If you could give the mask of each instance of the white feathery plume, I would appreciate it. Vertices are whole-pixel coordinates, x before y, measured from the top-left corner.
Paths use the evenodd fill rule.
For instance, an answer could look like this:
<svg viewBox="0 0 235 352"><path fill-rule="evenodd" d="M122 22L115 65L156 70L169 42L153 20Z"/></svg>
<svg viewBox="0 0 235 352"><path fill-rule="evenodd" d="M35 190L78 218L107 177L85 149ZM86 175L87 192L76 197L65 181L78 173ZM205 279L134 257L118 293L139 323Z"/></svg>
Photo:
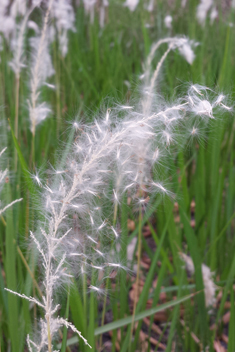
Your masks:
<svg viewBox="0 0 235 352"><path fill-rule="evenodd" d="M90 22L93 23L94 21L95 10L95 6L97 2L97 0L83 0L84 7L86 14L90 16Z"/></svg>
<svg viewBox="0 0 235 352"><path fill-rule="evenodd" d="M145 85L142 90L139 104L117 106L94 118L94 122L88 125L74 123L75 137L74 143L68 153L64 163L52 171L52 178L45 183L35 178L42 191L43 204L40 209L45 221L39 224L39 230L30 235L41 257L41 268L44 290L41 303L44 307L44 317L41 321L40 343L36 343L28 337L28 348L39 352L46 346L52 352L52 340L61 324L70 327L75 331L75 327L56 315L58 307L54 302L56 292L61 286L69 284L72 278L85 275L90 278L89 287L93 292L104 293L105 282L113 271L129 270L110 250L110 244L120 239L118 227L113 225L113 216L106 214L102 208L104 199L114 199L115 207L121 200L125 192L140 205L145 203L144 194L149 193L159 194L159 197L171 194L158 173L158 166L164 164L164 157L171 151L171 145L177 146L190 138L189 127L197 118L206 125L218 109L222 111L231 109L225 104L225 98L222 94L214 98L214 93L206 88L198 85L191 85L185 96L170 104L155 94L156 81L164 61L170 51L178 49L185 44L185 38L166 38L153 45L145 67ZM158 47L164 43L169 46L152 73L152 61Z"/></svg>
<svg viewBox="0 0 235 352"><path fill-rule="evenodd" d="M75 16L73 7L70 0L54 0L54 2L51 10L52 14L51 14L55 19L55 23L58 34L59 41L59 45L62 56L65 57L67 53L68 49L68 39L67 34L68 30L76 31L75 30L74 24L75 20Z"/></svg>
<svg viewBox="0 0 235 352"><path fill-rule="evenodd" d="M105 11L106 7L110 6L109 5L108 0L102 0L101 7L100 5L99 18L99 23L101 28L103 28L105 23Z"/></svg>
<svg viewBox="0 0 235 352"><path fill-rule="evenodd" d="M128 7L130 11L134 12L137 6L138 6L139 0L126 0L124 4L123 5L123 6Z"/></svg>
<svg viewBox="0 0 235 352"><path fill-rule="evenodd" d="M35 137L36 126L41 122L47 117L51 110L47 103L43 102L41 103L39 102L40 90L41 86L46 83L45 82L47 78L54 74L54 70L52 64L48 46L49 44L47 36L48 23L51 10L54 0L49 0L48 7L45 16L42 30L40 35L36 37L30 38L30 42L32 50L32 64L31 71L30 88L31 92L29 101L28 102L29 107L30 123L30 128L33 135Z"/></svg>
<svg viewBox="0 0 235 352"><path fill-rule="evenodd" d="M146 7L146 8L148 12L152 12L154 8L154 0L149 0L149 2Z"/></svg>
<svg viewBox="0 0 235 352"><path fill-rule="evenodd" d="M205 299L205 303L206 307L212 306L215 302L216 301L215 296L216 291L217 287L214 282L213 279L213 273L211 272L209 267L204 264L203 263L201 268L202 272L202 275L204 287ZM186 268L190 275L193 275L195 271L194 264L191 258L185 254L180 252L180 256L185 263Z"/></svg>
<svg viewBox="0 0 235 352"><path fill-rule="evenodd" d="M68 281L72 277L66 269L67 260L66 255L70 254L63 251L64 241L69 234L71 229L65 232L60 238L51 236L51 234L47 233L41 228L41 235L40 242L31 231L30 235L33 241L42 258L42 267L45 273L43 284L45 292L42 297L41 301L33 297L29 297L24 294L17 293L9 289L5 289L9 292L36 304L44 310L44 319L41 319L40 323L41 327L40 336L40 342L35 342L28 336L27 338L28 350L37 352L44 351L45 346L48 350L48 352L52 352L52 339L60 327L65 326L71 329L81 337L85 344L91 347L86 340L76 328L73 324L58 316L59 304L54 304L53 298L54 298L55 289L60 285ZM55 313L57 316L54 317Z"/></svg>
<svg viewBox="0 0 235 352"><path fill-rule="evenodd" d="M28 22L28 26L27 24L28 28L29 28L33 30L34 30L34 31L37 35L39 32L39 27L38 26L34 21L30 20Z"/></svg>
<svg viewBox="0 0 235 352"><path fill-rule="evenodd" d="M26 0L14 0L11 5L10 8L10 15L14 18L15 18L19 15L24 16L26 14L27 10L27 5L28 5Z"/></svg>
<svg viewBox="0 0 235 352"><path fill-rule="evenodd" d="M146 62L145 72L144 76L145 86L145 93L146 95L142 102L143 108L145 113L148 113L155 95L154 92L155 85L162 66L166 58L170 51L178 49L180 53L186 60L190 65L193 62L195 55L192 48L197 45L197 43L185 37L172 37L174 38L168 37L170 38L165 38L160 40L154 44L153 44L149 55ZM152 74L151 69L151 64L157 50L162 44L168 44L168 49L167 49L158 63L156 69Z"/></svg>
<svg viewBox="0 0 235 352"><path fill-rule="evenodd" d="M218 12L215 6L214 6L211 11L210 16L210 22L212 25L214 21L218 16Z"/></svg>
<svg viewBox="0 0 235 352"><path fill-rule="evenodd" d="M197 45L198 44L193 41L190 41L185 38L184 37L181 41L181 43L178 43L178 46L180 54L185 58L188 63L192 65L193 62L195 58L195 55L192 49L192 47Z"/></svg>
<svg viewBox="0 0 235 352"><path fill-rule="evenodd" d="M197 7L197 11L196 16L199 23L204 26L206 20L207 14L212 7L214 2L213 0L201 0L199 5Z"/></svg>
<svg viewBox="0 0 235 352"><path fill-rule="evenodd" d="M27 1L25 0L16 0L12 1L6 0L1 0L0 5L0 21L1 25L0 32L3 33L6 39L9 40L11 35L13 34L13 41L17 41L18 34L20 38L20 34L21 28L25 18L27 18L29 10L34 8L34 7L39 5L40 1L36 0L32 1L30 9L28 9ZM20 17L20 23L17 23L17 17Z"/></svg>
<svg viewBox="0 0 235 352"><path fill-rule="evenodd" d="M11 16L7 16L7 22L13 24L12 32L13 32L10 38L10 45L13 53L13 57L9 64L15 74L16 82L16 90L15 99L16 97L15 106L15 135L18 139L18 123L19 97L20 77L20 73L23 67L25 67L24 60L24 42L25 34L29 20L29 17L34 9L36 7L40 4L41 0L34 0L31 5L31 6L28 10L25 1L22 2L22 8L20 5L19 1L15 0L11 5ZM17 24L16 17L18 13L22 16ZM10 30L6 25L7 31ZM6 19L6 17L3 18ZM6 31L5 34L6 37Z"/></svg>
<svg viewBox="0 0 235 352"><path fill-rule="evenodd" d="M6 39L9 39L10 34L12 33L14 29L16 24L15 22L15 18L12 18L8 13L9 0L2 0L0 3L0 21L1 25L0 32L4 35Z"/></svg>
<svg viewBox="0 0 235 352"><path fill-rule="evenodd" d="M25 10L24 16L18 24L15 23L14 28L14 32L10 42L11 47L13 54L13 58L9 63L10 66L15 73L17 78L19 78L20 74L22 68L25 67L24 60L24 37L28 22L30 14L31 14L35 7L39 5L40 1L36 2L34 2L34 6L33 4L26 12Z"/></svg>
<svg viewBox="0 0 235 352"><path fill-rule="evenodd" d="M101 28L103 28L105 23L105 15L106 9L109 5L109 0L101 0L101 2L99 2L96 0L83 0L83 3L86 14L89 15L90 19L90 23L92 23L94 22L95 10L96 6L99 13L99 23Z"/></svg>
<svg viewBox="0 0 235 352"><path fill-rule="evenodd" d="M172 16L168 15L164 18L164 24L166 28L171 29L172 29Z"/></svg>

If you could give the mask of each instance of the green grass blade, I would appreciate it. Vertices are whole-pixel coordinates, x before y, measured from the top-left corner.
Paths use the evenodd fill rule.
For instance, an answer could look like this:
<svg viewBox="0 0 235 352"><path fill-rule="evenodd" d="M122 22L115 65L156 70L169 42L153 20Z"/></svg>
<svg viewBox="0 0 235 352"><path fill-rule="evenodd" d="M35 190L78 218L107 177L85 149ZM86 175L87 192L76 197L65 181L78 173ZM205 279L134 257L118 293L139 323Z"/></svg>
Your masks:
<svg viewBox="0 0 235 352"><path fill-rule="evenodd" d="M202 262L198 244L197 239L190 225L189 219L183 209L180 210L181 218L182 222L184 226L185 234L189 248L191 256L193 260L195 271L196 290L201 292L197 295L196 299L198 306L198 310L200 325L200 337L202 341L206 341L207 336L208 332L208 325L207 321L208 319L205 304L204 287L201 268Z"/></svg>
<svg viewBox="0 0 235 352"><path fill-rule="evenodd" d="M32 196L37 194L37 192L36 188L30 176L29 169L28 171L28 166L24 158L17 140L16 138L12 127L10 121L9 121L12 137L19 159L22 169L27 185L28 188Z"/></svg>
<svg viewBox="0 0 235 352"><path fill-rule="evenodd" d="M6 253L4 266L6 271L6 283L8 288L14 291L17 291L17 283L16 260L16 255L15 234L16 230L14 226L13 210L11 206L6 212L6 224L7 222L6 231ZM12 352L20 352L20 347L19 342L20 340L18 319L19 315L19 298L12 293L8 293L8 310L9 314L8 319L8 324L11 340ZM9 204L11 201L11 191L9 183L7 185L7 203ZM23 327L24 323L22 322L20 326Z"/></svg>
<svg viewBox="0 0 235 352"><path fill-rule="evenodd" d="M65 352L66 350L67 333L67 329L66 326L64 326L63 331L63 337L62 341L61 352ZM70 295L68 291L67 297L67 301L65 315L65 319L67 320L69 316L69 299Z"/></svg>
<svg viewBox="0 0 235 352"><path fill-rule="evenodd" d="M193 297L196 294L192 294L186 296L179 299L174 300L158 306L154 308L149 309L137 314L136 315L134 319L135 323L136 322L163 310L168 309L186 301L187 300ZM121 328L132 323L132 316L130 316L119 320L105 325L101 327L96 328L94 332L95 336L106 333L106 332ZM77 343L78 339L77 335L74 337L67 340L67 346Z"/></svg>

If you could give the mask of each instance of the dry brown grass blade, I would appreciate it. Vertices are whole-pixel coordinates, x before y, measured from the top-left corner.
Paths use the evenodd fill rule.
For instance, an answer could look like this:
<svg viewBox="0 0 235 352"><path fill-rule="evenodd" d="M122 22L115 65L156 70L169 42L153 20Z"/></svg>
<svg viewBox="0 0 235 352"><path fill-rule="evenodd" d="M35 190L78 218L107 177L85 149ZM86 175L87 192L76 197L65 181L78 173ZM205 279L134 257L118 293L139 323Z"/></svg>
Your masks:
<svg viewBox="0 0 235 352"><path fill-rule="evenodd" d="M151 330L160 335L162 334L162 331L159 326L153 323L151 327ZM150 319L148 318L144 318L143 321L147 326L150 326Z"/></svg>
<svg viewBox="0 0 235 352"><path fill-rule="evenodd" d="M214 348L216 352L226 352L227 350L223 347L219 341L214 341Z"/></svg>
<svg viewBox="0 0 235 352"><path fill-rule="evenodd" d="M230 311L226 313L225 313L221 320L220 319L218 324L221 324L222 321L225 325L226 324L229 322L230 318ZM213 330L217 328L217 325L216 324L212 324L210 328L210 330Z"/></svg>
<svg viewBox="0 0 235 352"><path fill-rule="evenodd" d="M201 342L197 336L191 331L190 331L189 327L187 327L184 321L184 320L181 319L180 321L181 325L185 327L186 331L189 332L193 340L199 345L201 350L203 349L203 346Z"/></svg>

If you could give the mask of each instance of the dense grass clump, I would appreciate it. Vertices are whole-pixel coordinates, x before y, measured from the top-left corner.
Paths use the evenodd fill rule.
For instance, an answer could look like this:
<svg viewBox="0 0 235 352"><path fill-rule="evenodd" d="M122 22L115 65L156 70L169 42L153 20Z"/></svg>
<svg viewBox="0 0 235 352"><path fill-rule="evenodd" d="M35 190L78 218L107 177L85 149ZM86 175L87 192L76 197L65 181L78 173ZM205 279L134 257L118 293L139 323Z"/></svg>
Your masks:
<svg viewBox="0 0 235 352"><path fill-rule="evenodd" d="M4 25L1 29L0 89L1 111L0 175L1 191L0 218L0 351L58 351L87 350L122 351L192 351L225 349L232 352L235 348L233 333L235 324L233 283L235 271L234 241L234 130L233 111L235 70L234 63L234 9L224 4L174 1L167 5L164 1L109 2L76 4L69 1L51 0L47 2L33 1L20 4L16 1L0 5L0 17Z"/></svg>

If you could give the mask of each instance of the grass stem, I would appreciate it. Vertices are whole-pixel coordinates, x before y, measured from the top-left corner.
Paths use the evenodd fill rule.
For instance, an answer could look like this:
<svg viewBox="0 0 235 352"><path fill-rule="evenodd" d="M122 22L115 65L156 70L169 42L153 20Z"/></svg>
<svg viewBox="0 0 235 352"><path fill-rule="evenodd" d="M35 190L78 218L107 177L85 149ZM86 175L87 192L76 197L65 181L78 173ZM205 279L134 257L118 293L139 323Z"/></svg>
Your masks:
<svg viewBox="0 0 235 352"><path fill-rule="evenodd" d="M142 248L142 208L140 204L139 206L139 214L138 233L138 249L137 268L137 272L135 286L134 298L134 302L132 318L131 329L129 345L129 352L131 352L132 338L133 333L134 329L135 318L137 302L138 301L139 289L140 269L141 252Z"/></svg>
<svg viewBox="0 0 235 352"><path fill-rule="evenodd" d="M15 118L14 131L16 139L18 140L18 130L19 120L18 122L19 116L19 90L20 80L20 76L18 73L16 76L16 85L15 102ZM15 172L17 169L17 159L18 159L17 155L17 151L15 149Z"/></svg>

